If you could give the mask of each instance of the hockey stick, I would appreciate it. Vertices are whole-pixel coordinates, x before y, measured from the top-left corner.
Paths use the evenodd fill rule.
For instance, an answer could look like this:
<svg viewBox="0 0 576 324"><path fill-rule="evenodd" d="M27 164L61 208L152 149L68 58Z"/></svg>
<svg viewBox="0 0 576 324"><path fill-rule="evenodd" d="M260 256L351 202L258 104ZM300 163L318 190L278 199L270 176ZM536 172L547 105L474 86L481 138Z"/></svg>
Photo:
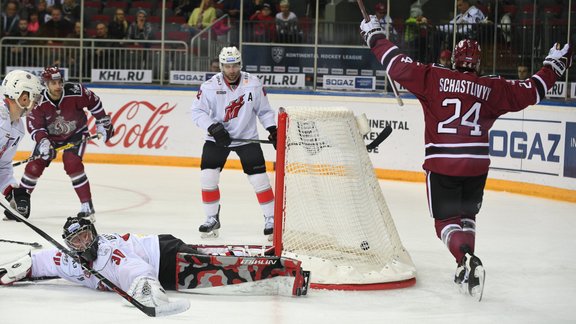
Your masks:
<svg viewBox="0 0 576 324"><path fill-rule="evenodd" d="M404 104L401 98L400 97L398 90L394 82L391 78L387 72L386 75L389 81L390 85L397 100L397 102L399 106L403 106ZM365 22L368 22L370 19L364 5L363 0L357 0L357 3L362 14L364 18Z"/></svg>
<svg viewBox="0 0 576 324"><path fill-rule="evenodd" d="M269 140L253 139L232 139L230 140L240 142L253 143L270 144L272 144L273 143Z"/></svg>
<svg viewBox="0 0 576 324"><path fill-rule="evenodd" d="M384 128L384 130L369 144L365 146L369 150L371 150L377 147L390 135L392 131L392 127L389 125ZM252 143L271 144L272 144L272 142L268 140L254 139L230 139L233 141Z"/></svg>
<svg viewBox="0 0 576 324"><path fill-rule="evenodd" d="M42 248L42 245L36 242L30 242L16 241L4 239L0 239L0 242L3 242L16 244L27 245L36 248Z"/></svg>
<svg viewBox="0 0 576 324"><path fill-rule="evenodd" d="M366 149L369 150L375 149L377 147L392 133L392 127L388 124L383 130L370 144L366 145Z"/></svg>
<svg viewBox="0 0 576 324"><path fill-rule="evenodd" d="M131 304L150 317L159 317L183 312L189 308L189 303L187 299L188 307L180 303L169 303L154 307L146 306L141 303L101 274L92 268L85 262L79 261L77 255L69 250L42 230L31 223L27 219L23 217L14 209L10 205L6 199L0 194L0 206L9 211L22 222L52 244L59 250L74 259L78 260L78 262L84 270L97 278L111 290L117 293Z"/></svg>
<svg viewBox="0 0 576 324"><path fill-rule="evenodd" d="M68 143L58 147L54 149L57 151L61 151L66 150L86 142L89 140L95 139L99 139L102 135L98 133L98 134L93 135L89 136L77 141ZM15 162L12 165L13 167L16 166L30 162L37 159L41 158L40 154L39 155L31 156L30 157L26 159L21 161Z"/></svg>

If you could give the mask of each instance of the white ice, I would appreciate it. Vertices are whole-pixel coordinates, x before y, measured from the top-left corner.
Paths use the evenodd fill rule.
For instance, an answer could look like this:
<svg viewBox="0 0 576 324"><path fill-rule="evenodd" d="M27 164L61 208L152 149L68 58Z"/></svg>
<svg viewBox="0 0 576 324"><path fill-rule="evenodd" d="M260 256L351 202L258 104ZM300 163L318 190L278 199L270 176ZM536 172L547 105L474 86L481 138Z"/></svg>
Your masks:
<svg viewBox="0 0 576 324"><path fill-rule="evenodd" d="M576 323L576 269L575 252L576 204L567 203L501 192L486 191L482 210L477 220L476 254L481 257L487 272L484 299L480 303L458 291L452 284L455 262L436 235L427 209L424 183L380 182L404 245L411 254L418 271L416 285L406 289L364 292L311 291L307 297L242 297L194 295L169 292L171 297L189 298L192 305L190 311L174 316L152 319L127 304L116 293L95 291L60 280L26 283L0 288L0 324L77 322L82 323L142 323L147 320L156 323L363 323ZM99 232L107 232L152 234L171 233L189 243L201 243L197 228L204 218L200 201L199 173L197 168L136 166L90 164L85 167L91 183ZM263 218L249 183L241 171L225 170L221 178L222 227L219 238L208 243L247 244L267 244L262 232ZM79 204L70 182L60 163L55 163L46 170L32 196L32 222L59 241L65 218L78 212ZM0 238L41 243L47 249L51 244L23 224L5 221L0 223ZM26 249L22 245L0 243L0 260Z"/></svg>

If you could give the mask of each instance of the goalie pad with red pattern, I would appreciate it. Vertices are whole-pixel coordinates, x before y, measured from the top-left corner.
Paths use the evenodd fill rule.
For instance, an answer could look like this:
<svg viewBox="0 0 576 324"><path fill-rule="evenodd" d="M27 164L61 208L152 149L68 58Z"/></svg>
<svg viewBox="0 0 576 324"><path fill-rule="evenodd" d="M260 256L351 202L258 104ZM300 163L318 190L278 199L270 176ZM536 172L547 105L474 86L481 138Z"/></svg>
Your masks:
<svg viewBox="0 0 576 324"><path fill-rule="evenodd" d="M183 253L177 253L177 290L181 292L205 294L246 295L274 295L295 296L306 295L309 281L309 272L301 270L301 262L294 259L272 256L232 256L206 255Z"/></svg>

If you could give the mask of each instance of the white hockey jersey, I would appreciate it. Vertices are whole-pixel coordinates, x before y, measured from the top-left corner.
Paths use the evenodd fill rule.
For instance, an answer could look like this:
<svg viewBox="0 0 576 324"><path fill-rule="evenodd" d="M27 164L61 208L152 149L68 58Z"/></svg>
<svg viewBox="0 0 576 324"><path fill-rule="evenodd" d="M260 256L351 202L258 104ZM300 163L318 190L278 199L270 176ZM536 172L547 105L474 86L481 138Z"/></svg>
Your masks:
<svg viewBox="0 0 576 324"><path fill-rule="evenodd" d="M24 124L21 118L12 123L10 119L9 107L5 100L1 100L0 105L0 194L4 191L8 185L16 186L19 182L14 178L12 165L13 159L18 147L19 142L21 141L25 134Z"/></svg>
<svg viewBox="0 0 576 324"><path fill-rule="evenodd" d="M158 235L154 235L139 237L132 234L126 234L122 237L118 234L99 234L98 256L91 266L95 270L125 291L129 290L130 286L135 278L143 276L158 278L160 258ZM32 277L55 276L95 289L104 290L110 290L100 282L99 279L84 271L78 263L68 256L56 249L51 249L32 254Z"/></svg>
<svg viewBox="0 0 576 324"><path fill-rule="evenodd" d="M272 126L276 126L276 114L270 105L265 91L260 81L257 77L241 71L239 86L235 89L231 89L223 79L221 71L202 84L193 102L189 112L193 121L199 128L207 130L209 126L215 123L223 123L231 138L250 139L258 139L256 117L265 129ZM246 143L232 141L231 147L238 146ZM207 134L206 140L214 141L213 137Z"/></svg>

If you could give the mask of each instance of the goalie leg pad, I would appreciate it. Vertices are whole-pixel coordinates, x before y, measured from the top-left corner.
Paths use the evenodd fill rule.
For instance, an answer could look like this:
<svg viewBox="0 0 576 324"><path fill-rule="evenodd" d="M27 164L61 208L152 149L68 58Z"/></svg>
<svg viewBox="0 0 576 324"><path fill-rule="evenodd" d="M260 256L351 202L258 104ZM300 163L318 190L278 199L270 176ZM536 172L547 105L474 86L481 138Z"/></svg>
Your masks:
<svg viewBox="0 0 576 324"><path fill-rule="evenodd" d="M29 251L25 255L21 256L14 260L0 265L0 285L9 285L14 283L27 277L31 273L32 261L31 256Z"/></svg>
<svg viewBox="0 0 576 324"><path fill-rule="evenodd" d="M225 256L179 253L177 257L178 264L177 275L177 290L182 292L212 294L276 295L304 295L307 289L308 282L301 268L301 261L287 258L263 256L252 257L244 256Z"/></svg>

